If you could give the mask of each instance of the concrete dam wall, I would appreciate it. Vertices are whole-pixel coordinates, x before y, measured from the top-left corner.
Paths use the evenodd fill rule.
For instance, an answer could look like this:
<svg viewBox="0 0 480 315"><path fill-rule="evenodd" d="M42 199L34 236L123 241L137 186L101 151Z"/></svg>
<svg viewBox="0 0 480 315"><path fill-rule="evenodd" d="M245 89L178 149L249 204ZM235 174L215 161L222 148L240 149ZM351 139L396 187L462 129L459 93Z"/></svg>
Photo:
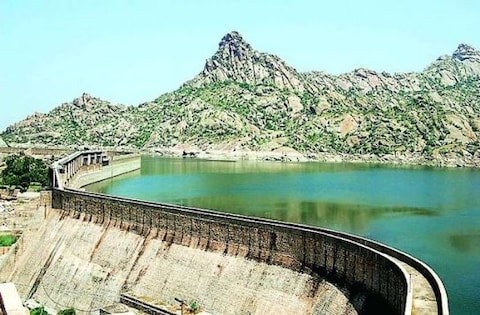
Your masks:
<svg viewBox="0 0 480 315"><path fill-rule="evenodd" d="M404 272L399 266L385 255L348 240L332 236L309 228L292 227L285 223L272 221L268 223L264 221L260 222L255 219L203 210L164 205L77 191L68 189L60 190L55 189L52 196L53 208L62 209L63 215L101 224L112 224L117 227L147 237L154 229L156 237L166 244L172 244L227 256L241 257L251 261L277 266L302 274L307 274L320 281L326 280L350 291L349 293L359 292L375 300L379 307L387 305L398 314L403 314L408 294L408 286ZM358 311L362 312L365 305L357 306Z"/></svg>
<svg viewBox="0 0 480 315"><path fill-rule="evenodd" d="M0 276L20 284L19 289L24 298L33 297L57 309L71 306L88 312L117 301L120 293L127 293L158 305L171 305L176 297L189 301L198 301L202 308L213 314L412 314L412 290L410 277L393 257L401 257L402 253L378 244L349 235L307 226L191 208L154 203L90 193L66 187L79 187L91 180L114 173L105 171L97 152L78 153L58 163L52 172L54 187L52 194L52 210L38 231L25 234L25 247L18 250L15 267L3 270ZM445 311L438 314L448 314L448 304Z"/></svg>
<svg viewBox="0 0 480 315"><path fill-rule="evenodd" d="M13 269L3 271L1 275L15 282L23 298L33 298L56 310L73 307L88 314L117 301L121 291L158 305L172 305L175 297L190 301L197 300L201 307L213 314L357 314L357 308L364 308L367 298L362 290L354 293L330 283L314 274L299 272L286 268L245 258L246 252L226 254L222 251L206 251L207 244L193 239L183 241L187 246L167 241L169 232L154 228L143 234L132 232L133 226L112 219L106 224L98 224L88 215L81 214L76 218L58 211L50 211L47 218L37 231L26 234L23 244L29 244L20 249Z"/></svg>

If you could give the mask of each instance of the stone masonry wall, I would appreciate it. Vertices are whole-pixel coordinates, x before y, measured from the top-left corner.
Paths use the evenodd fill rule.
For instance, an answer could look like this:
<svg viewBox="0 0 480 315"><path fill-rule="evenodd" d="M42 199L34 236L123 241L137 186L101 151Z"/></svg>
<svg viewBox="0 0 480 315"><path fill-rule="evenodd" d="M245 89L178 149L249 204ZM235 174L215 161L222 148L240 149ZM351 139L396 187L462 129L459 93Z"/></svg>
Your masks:
<svg viewBox="0 0 480 315"><path fill-rule="evenodd" d="M160 231L163 241L172 244L188 246L194 243L195 247L210 252L241 256L260 262L276 265L304 273L313 274L354 290L363 290L382 299L398 314L404 314L407 294L407 284L404 273L396 264L381 253L354 242L316 230L274 221L267 222L263 220L205 210L138 201L67 189L63 190L53 189L52 206L63 211L64 215L103 224L114 224L126 230L147 236L154 229Z"/></svg>

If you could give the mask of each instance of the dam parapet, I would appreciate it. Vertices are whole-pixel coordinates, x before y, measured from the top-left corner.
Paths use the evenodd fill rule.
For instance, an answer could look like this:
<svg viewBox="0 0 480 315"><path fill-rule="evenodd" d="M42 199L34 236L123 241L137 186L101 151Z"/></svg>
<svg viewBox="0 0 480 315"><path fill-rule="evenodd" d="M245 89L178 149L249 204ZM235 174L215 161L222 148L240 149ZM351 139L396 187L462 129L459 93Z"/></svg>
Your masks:
<svg viewBox="0 0 480 315"><path fill-rule="evenodd" d="M61 189L67 186L73 188L81 188L87 185L140 169L141 165L141 155L133 153L117 155L111 154L107 155L101 151L84 151L74 153L54 163L51 168L50 173L51 183L52 187Z"/></svg>

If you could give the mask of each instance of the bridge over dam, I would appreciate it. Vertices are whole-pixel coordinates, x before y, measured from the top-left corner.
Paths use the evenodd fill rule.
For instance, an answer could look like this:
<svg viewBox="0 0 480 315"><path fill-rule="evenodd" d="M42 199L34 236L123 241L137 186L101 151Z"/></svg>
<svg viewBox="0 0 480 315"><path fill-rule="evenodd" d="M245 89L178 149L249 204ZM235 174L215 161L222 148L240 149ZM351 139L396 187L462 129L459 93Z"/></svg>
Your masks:
<svg viewBox="0 0 480 315"><path fill-rule="evenodd" d="M140 168L140 157L128 155L106 159L100 150L75 153L55 163L51 168L52 193L51 206L40 226L25 233L12 263L0 272L2 279L16 283L23 299L33 298L54 309L73 307L81 312L90 313L118 301L121 294L126 294L153 305L171 309L178 299L197 302L201 309L214 314L449 314L447 294L441 281L432 269L414 257L382 244L352 235L322 228L194 208L124 198L83 191L82 186Z"/></svg>

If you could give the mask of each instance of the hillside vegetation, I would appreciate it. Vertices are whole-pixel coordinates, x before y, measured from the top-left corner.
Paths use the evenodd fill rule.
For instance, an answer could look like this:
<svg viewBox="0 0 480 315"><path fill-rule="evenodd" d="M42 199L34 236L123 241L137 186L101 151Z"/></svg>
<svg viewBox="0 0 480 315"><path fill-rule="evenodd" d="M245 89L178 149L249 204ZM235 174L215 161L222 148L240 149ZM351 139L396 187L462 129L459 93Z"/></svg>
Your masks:
<svg viewBox="0 0 480 315"><path fill-rule="evenodd" d="M223 37L215 54L207 60L202 72L175 91L162 95L153 101L135 106L115 105L86 94L68 103L64 103L47 114L35 114L8 128L0 136L11 145L86 146L148 149L179 148L190 150L260 151L298 152L309 158L318 158L324 155L356 156L465 165L479 165L480 153L480 52L465 44L460 44L453 54L440 57L420 73L380 73L362 68L337 76L319 72L299 73L276 56L256 51L235 31Z"/></svg>

